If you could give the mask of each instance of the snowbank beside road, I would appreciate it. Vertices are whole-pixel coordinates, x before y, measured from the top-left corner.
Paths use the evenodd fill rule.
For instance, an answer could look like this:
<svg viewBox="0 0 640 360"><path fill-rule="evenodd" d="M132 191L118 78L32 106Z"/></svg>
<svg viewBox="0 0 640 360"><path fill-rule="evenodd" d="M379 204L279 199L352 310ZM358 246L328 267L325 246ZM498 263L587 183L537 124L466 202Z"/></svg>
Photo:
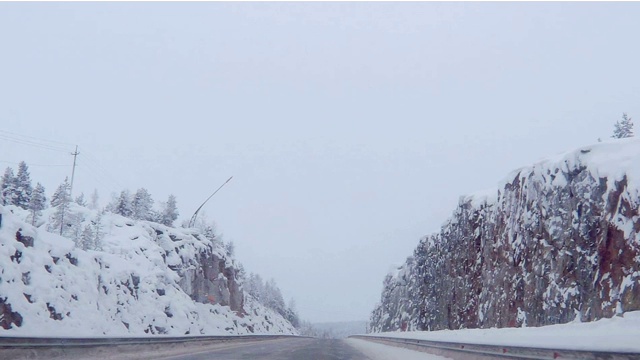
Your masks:
<svg viewBox="0 0 640 360"><path fill-rule="evenodd" d="M448 358L417 351L393 346L385 345L373 342L357 339L346 339L347 344L355 348L372 360L395 360L399 359L406 360L443 360Z"/></svg>
<svg viewBox="0 0 640 360"><path fill-rule="evenodd" d="M633 352L640 353L640 311L626 312L623 317L617 317L585 323L575 322L564 324L539 327L519 328L445 330L426 332L390 332L370 334L368 335L411 339L480 344L578 350L599 351Z"/></svg>

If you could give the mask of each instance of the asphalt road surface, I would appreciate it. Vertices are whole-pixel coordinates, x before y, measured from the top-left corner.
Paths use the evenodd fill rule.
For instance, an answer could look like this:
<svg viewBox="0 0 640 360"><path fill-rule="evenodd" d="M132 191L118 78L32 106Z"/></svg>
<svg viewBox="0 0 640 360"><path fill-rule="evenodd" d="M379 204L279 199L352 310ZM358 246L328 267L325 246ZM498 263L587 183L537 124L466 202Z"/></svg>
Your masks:
<svg viewBox="0 0 640 360"><path fill-rule="evenodd" d="M246 343L222 345L220 347L193 354L163 357L157 359L170 360L240 360L244 359L269 360L287 360L291 359L318 360L341 360L345 359L356 360L365 360L369 359L360 352L347 344L343 340L329 339L295 338L271 340Z"/></svg>

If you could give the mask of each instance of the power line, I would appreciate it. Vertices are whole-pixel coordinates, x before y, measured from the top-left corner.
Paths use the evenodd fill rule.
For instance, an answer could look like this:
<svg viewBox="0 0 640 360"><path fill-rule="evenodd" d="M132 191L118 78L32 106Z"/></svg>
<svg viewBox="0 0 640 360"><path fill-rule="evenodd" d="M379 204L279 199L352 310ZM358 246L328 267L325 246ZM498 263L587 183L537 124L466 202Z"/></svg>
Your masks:
<svg viewBox="0 0 640 360"><path fill-rule="evenodd" d="M68 167L72 165L70 165L64 164L66 165L60 164L34 164L28 163L26 164L30 167L36 166L37 167ZM18 165L21 163L10 161L0 160L0 163L6 163L11 164Z"/></svg>
<svg viewBox="0 0 640 360"><path fill-rule="evenodd" d="M34 140L30 139L30 137L22 135L15 135L9 134L0 130L0 136L4 138L25 143L30 144L62 150L69 149L65 145L64 147L59 145L52 142L46 143L49 141L44 140L44 142L41 140Z"/></svg>
<svg viewBox="0 0 640 360"><path fill-rule="evenodd" d="M53 140L49 140L35 137L26 135L23 135L8 131L4 130L0 130L0 133L3 133L15 136L27 138L40 141L59 144L67 146L74 146L74 144L67 143Z"/></svg>
<svg viewBox="0 0 640 360"><path fill-rule="evenodd" d="M105 181L111 184L116 188L121 188L119 189L125 188L119 182L115 180L105 172L97 167L97 164L92 163L87 161L86 157L83 161L85 162L80 162L80 165L86 167L84 168L88 169L94 173Z"/></svg>
<svg viewBox="0 0 640 360"><path fill-rule="evenodd" d="M78 153L78 146L65 142L50 140L16 133L4 130L0 130L0 141L2 140L45 150L69 153L69 150L66 146L76 146L76 151L70 154L74 155L74 165L40 164L32 164L29 166L57 166L62 167L73 166L74 171L76 165L80 168L84 168L85 172L89 174L95 179L112 190L113 190L112 184L117 188L125 188L111 173L103 167L98 159L84 148L81 149L85 157L77 158ZM5 161L6 163L19 164L14 162ZM75 175L72 170L72 182ZM111 183L111 185L104 183Z"/></svg>
<svg viewBox="0 0 640 360"><path fill-rule="evenodd" d="M0 134L0 139L18 144L30 146L47 150L62 152L68 152L68 150L61 147L53 146L45 144L39 143L24 139L17 138L3 134Z"/></svg>
<svg viewBox="0 0 640 360"><path fill-rule="evenodd" d="M86 161L84 162L80 162L78 166L79 168L83 169L88 172L89 172L96 178L100 179L101 183L106 184L108 184L110 188L120 188L122 187L115 183L98 171L91 165L87 162Z"/></svg>
<svg viewBox="0 0 640 360"><path fill-rule="evenodd" d="M96 175L90 171L89 170L88 168L84 167L79 164L78 167L79 170L92 178L98 183L109 191L113 193L117 193L117 192L112 186L105 182L97 175Z"/></svg>
<svg viewBox="0 0 640 360"><path fill-rule="evenodd" d="M91 166L95 172L99 173L101 176L106 177L118 187L124 189L125 187L116 179L111 175L111 172L105 169L100 165L100 161L88 151L84 148L82 148L86 159L92 162Z"/></svg>

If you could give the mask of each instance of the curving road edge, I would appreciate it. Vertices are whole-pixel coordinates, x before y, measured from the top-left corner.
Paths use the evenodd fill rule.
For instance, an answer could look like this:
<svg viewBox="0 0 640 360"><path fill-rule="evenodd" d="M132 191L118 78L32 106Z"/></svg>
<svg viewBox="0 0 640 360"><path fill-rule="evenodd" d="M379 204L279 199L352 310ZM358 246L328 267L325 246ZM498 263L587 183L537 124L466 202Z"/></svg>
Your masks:
<svg viewBox="0 0 640 360"><path fill-rule="evenodd" d="M300 336L288 335L240 335L236 336L194 336L172 337L159 336L134 338L54 338L18 337L0 337L0 359L93 359L98 358L105 359L133 359L156 358L206 350L228 345L293 338L300 338Z"/></svg>
<svg viewBox="0 0 640 360"><path fill-rule="evenodd" d="M395 346L401 347L459 360L510 359L550 359L615 360L640 360L640 353L612 352L543 348L520 347L514 346L490 345L463 343L447 342L389 337L370 335L354 335L349 337L364 340Z"/></svg>

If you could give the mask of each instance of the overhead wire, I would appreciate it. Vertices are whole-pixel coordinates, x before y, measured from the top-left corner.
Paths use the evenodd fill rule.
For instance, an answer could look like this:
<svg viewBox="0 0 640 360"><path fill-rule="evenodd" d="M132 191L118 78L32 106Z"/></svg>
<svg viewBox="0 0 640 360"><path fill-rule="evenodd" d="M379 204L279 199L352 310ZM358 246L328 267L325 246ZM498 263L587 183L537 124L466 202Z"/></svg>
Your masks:
<svg viewBox="0 0 640 360"><path fill-rule="evenodd" d="M80 148L81 153L85 155L85 159L90 161L91 165L95 172L99 173L103 176L108 178L112 182L120 188L122 189L126 188L116 179L111 174L111 172L103 168L100 164L101 162L85 148Z"/></svg>
<svg viewBox="0 0 640 360"><path fill-rule="evenodd" d="M69 149L67 149L60 147L39 143L28 140L9 136L4 134L0 134L0 139L11 142L19 144L24 145L35 147L47 150L62 152L69 152Z"/></svg>
<svg viewBox="0 0 640 360"><path fill-rule="evenodd" d="M26 138L35 140L43 142L46 142L59 144L67 146L75 146L75 144L67 143L54 140L51 140L25 135L20 134L4 130L0 130L0 133L3 133L8 134L14 136Z"/></svg>
<svg viewBox="0 0 640 360"><path fill-rule="evenodd" d="M36 164L28 163L26 164L30 167L32 166L41 167L70 167L73 165L69 164ZM0 163L7 163L17 165L21 164L18 162L14 162L10 161L0 160Z"/></svg>
<svg viewBox="0 0 640 360"><path fill-rule="evenodd" d="M117 193L117 191L110 185L104 181L97 175L92 172L86 167L84 167L78 166L78 169L83 173L89 176L95 180L98 183L112 193Z"/></svg>
<svg viewBox="0 0 640 360"><path fill-rule="evenodd" d="M86 162L79 162L77 166L85 171L91 173L92 176L97 179L103 184L106 184L111 190L119 188L123 189L118 184L110 180L110 178L105 177L102 173L96 170L96 168L85 161Z"/></svg>
<svg viewBox="0 0 640 360"><path fill-rule="evenodd" d="M87 174L114 193L116 188L124 189L125 187L113 176L111 171L106 170L96 156L82 147L80 153L82 154L78 159L77 166L83 173ZM0 142L2 140L45 150L69 153L73 150L72 147L77 145L54 140L49 140L32 136L20 134L4 130L0 130ZM27 164L30 166L41 166L62 167L73 166L71 165L43 164ZM5 163L18 164L20 163L6 161L0 161Z"/></svg>

